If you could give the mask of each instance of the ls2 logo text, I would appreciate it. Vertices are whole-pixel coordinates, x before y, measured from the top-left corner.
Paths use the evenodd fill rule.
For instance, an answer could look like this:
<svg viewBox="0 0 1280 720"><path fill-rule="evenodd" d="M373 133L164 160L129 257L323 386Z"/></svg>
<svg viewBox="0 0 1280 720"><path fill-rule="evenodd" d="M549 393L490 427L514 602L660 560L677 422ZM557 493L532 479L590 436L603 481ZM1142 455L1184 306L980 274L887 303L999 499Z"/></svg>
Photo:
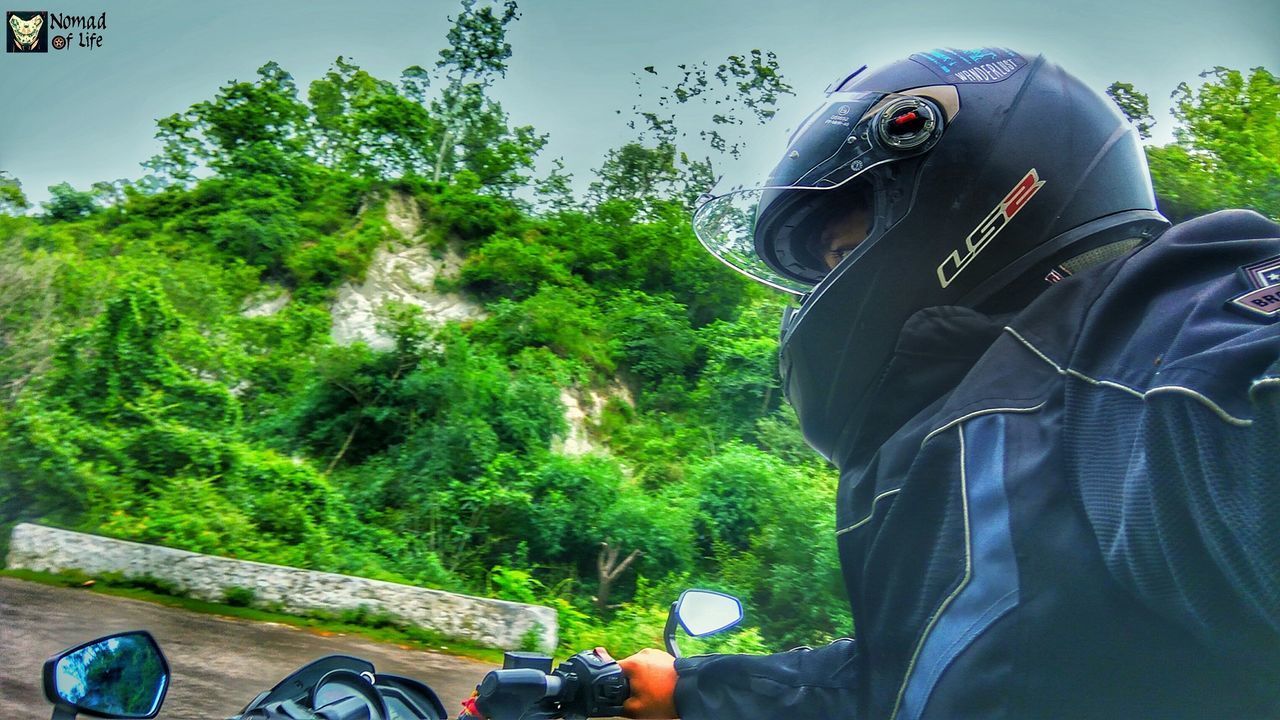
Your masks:
<svg viewBox="0 0 1280 720"><path fill-rule="evenodd" d="M937 275L942 288L948 287L964 269L995 237L1042 187L1046 182L1039 179L1036 169L1032 168L977 227L966 238L964 248L951 252L937 268Z"/></svg>

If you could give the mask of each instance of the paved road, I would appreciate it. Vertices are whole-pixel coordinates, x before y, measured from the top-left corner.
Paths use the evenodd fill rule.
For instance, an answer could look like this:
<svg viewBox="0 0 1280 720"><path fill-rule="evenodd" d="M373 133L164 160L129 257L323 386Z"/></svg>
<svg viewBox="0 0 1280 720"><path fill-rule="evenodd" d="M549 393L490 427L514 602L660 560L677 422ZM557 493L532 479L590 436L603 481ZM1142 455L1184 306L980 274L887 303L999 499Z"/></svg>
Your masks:
<svg viewBox="0 0 1280 720"><path fill-rule="evenodd" d="M491 666L472 660L405 649L350 636L325 636L288 626L213 616L75 589L55 587L0 577L0 719L49 718L52 708L43 697L39 672L45 659L67 647L113 632L146 628L157 638L169 661L174 676L159 718L191 720L222 719L240 710L245 703L301 665L322 655L340 653L366 658L379 670L421 679L435 689L451 715Z"/></svg>

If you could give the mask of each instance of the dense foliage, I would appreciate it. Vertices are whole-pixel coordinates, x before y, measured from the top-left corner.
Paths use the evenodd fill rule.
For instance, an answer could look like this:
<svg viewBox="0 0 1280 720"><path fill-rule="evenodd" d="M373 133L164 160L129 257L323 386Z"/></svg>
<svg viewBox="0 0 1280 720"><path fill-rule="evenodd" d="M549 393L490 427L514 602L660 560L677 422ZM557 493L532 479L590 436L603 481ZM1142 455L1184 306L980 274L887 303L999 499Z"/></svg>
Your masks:
<svg viewBox="0 0 1280 720"><path fill-rule="evenodd" d="M710 162L636 141L605 157L589 203L575 199L561 165L540 181L529 179L545 137L513 126L486 90L506 69L505 27L519 17L515 5L465 1L434 71L409 67L397 84L378 79L342 56L302 94L284 68L267 62L252 80L227 82L213 97L157 121L160 150L144 177L81 189L57 185L40 213L31 216L17 180L0 175L3 296L0 438L0 521L32 520L196 550L541 602L559 606L567 643L608 642L619 651L656 643L664 604L686 583L725 588L749 599L758 629L732 641L743 647L810 641L848 632L830 539L832 470L807 454L778 393L773 358L779 301L747 285L704 253L688 229L686 198ZM330 308L340 285L362 277L376 249L392 241L462 256L461 267L437 290L462 292L485 307L483 320L433 326L411 306L386 306L379 322L395 346L386 351L332 342ZM726 60L719 85L751 81L769 94L779 91L775 65L758 54ZM588 454L565 454L565 398L588 408ZM391 204L422 218L420 234L403 238L388 219ZM783 582L818 600L801 616L788 611ZM274 314L244 310L282 292L288 301Z"/></svg>
<svg viewBox="0 0 1280 720"><path fill-rule="evenodd" d="M77 189L58 184L40 212L30 214L19 182L0 171L0 524L31 520L202 551L555 605L570 648L604 642L620 653L656 643L666 602L688 584L719 588L745 597L754 628L726 642L738 649L784 647L851 633L831 536L835 471L807 450L780 395L775 363L779 298L745 282L709 258L690 233L687 202L711 174L717 154L739 151L727 132L745 118L765 119L784 85L772 54L733 55L719 66L680 66L685 79L663 88L662 112L639 111L639 138L604 157L585 202L573 197L562 164L535 180L535 162L546 136L515 126L485 91L504 74L511 51L504 29L519 17L516 4L464 1L435 69L407 68L397 83L375 78L344 57L301 95L287 71L268 61L252 81L229 81L210 99L157 121L161 149L142 178ZM1276 80L1259 68L1250 77L1220 69L1200 89L1180 88L1178 143L1150 151L1162 201L1176 213L1242 204L1280 215ZM330 309L341 284L363 278L376 249L394 241L462 257L457 275L436 283L484 305L484 318L435 326L411 306L386 306L379 322L395 343L389 351L332 341ZM716 105L702 156L678 145L670 107L703 99ZM566 454L566 402L588 408L589 453ZM387 216L393 203L422 217L421 234L404 238ZM266 297L287 297L278 313L245 312Z"/></svg>
<svg viewBox="0 0 1280 720"><path fill-rule="evenodd" d="M1175 223L1225 207L1250 208L1270 217L1280 219L1280 79L1264 67L1253 68L1247 75L1237 70L1217 66L1201 74L1202 83L1197 88L1184 81L1172 92L1172 112L1177 123L1172 144L1147 147L1150 169L1162 212ZM1149 98L1126 83L1114 83L1108 92L1146 137L1154 121L1148 110Z"/></svg>

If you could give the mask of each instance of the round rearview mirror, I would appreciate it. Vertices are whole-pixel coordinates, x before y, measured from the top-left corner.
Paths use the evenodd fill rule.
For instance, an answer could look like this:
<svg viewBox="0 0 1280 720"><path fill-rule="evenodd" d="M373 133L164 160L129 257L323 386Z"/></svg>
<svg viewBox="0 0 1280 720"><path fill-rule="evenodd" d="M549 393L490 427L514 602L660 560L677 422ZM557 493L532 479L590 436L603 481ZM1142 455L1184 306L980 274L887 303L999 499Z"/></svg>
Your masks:
<svg viewBox="0 0 1280 720"><path fill-rule="evenodd" d="M690 636L698 637L715 633L736 625L743 619L743 609L739 600L733 596L709 590L686 590L677 601L675 612L680 624Z"/></svg>
<svg viewBox="0 0 1280 720"><path fill-rule="evenodd" d="M135 631L102 638L68 650L47 660L44 670L45 693L50 702L107 718L151 718L158 713L169 683L169 667L153 637L145 631Z"/></svg>

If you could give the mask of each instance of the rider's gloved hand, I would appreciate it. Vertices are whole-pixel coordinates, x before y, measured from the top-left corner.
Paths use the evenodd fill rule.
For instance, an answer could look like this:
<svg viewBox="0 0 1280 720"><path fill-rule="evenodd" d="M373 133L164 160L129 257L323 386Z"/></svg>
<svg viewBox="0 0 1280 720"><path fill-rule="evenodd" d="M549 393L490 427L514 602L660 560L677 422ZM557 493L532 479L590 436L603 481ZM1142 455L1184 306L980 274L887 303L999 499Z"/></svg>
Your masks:
<svg viewBox="0 0 1280 720"><path fill-rule="evenodd" d="M665 652L654 649L646 649L617 662L630 682L630 697L624 703L624 715L631 718L659 720L677 717L674 696L677 675L674 665L675 657Z"/></svg>

